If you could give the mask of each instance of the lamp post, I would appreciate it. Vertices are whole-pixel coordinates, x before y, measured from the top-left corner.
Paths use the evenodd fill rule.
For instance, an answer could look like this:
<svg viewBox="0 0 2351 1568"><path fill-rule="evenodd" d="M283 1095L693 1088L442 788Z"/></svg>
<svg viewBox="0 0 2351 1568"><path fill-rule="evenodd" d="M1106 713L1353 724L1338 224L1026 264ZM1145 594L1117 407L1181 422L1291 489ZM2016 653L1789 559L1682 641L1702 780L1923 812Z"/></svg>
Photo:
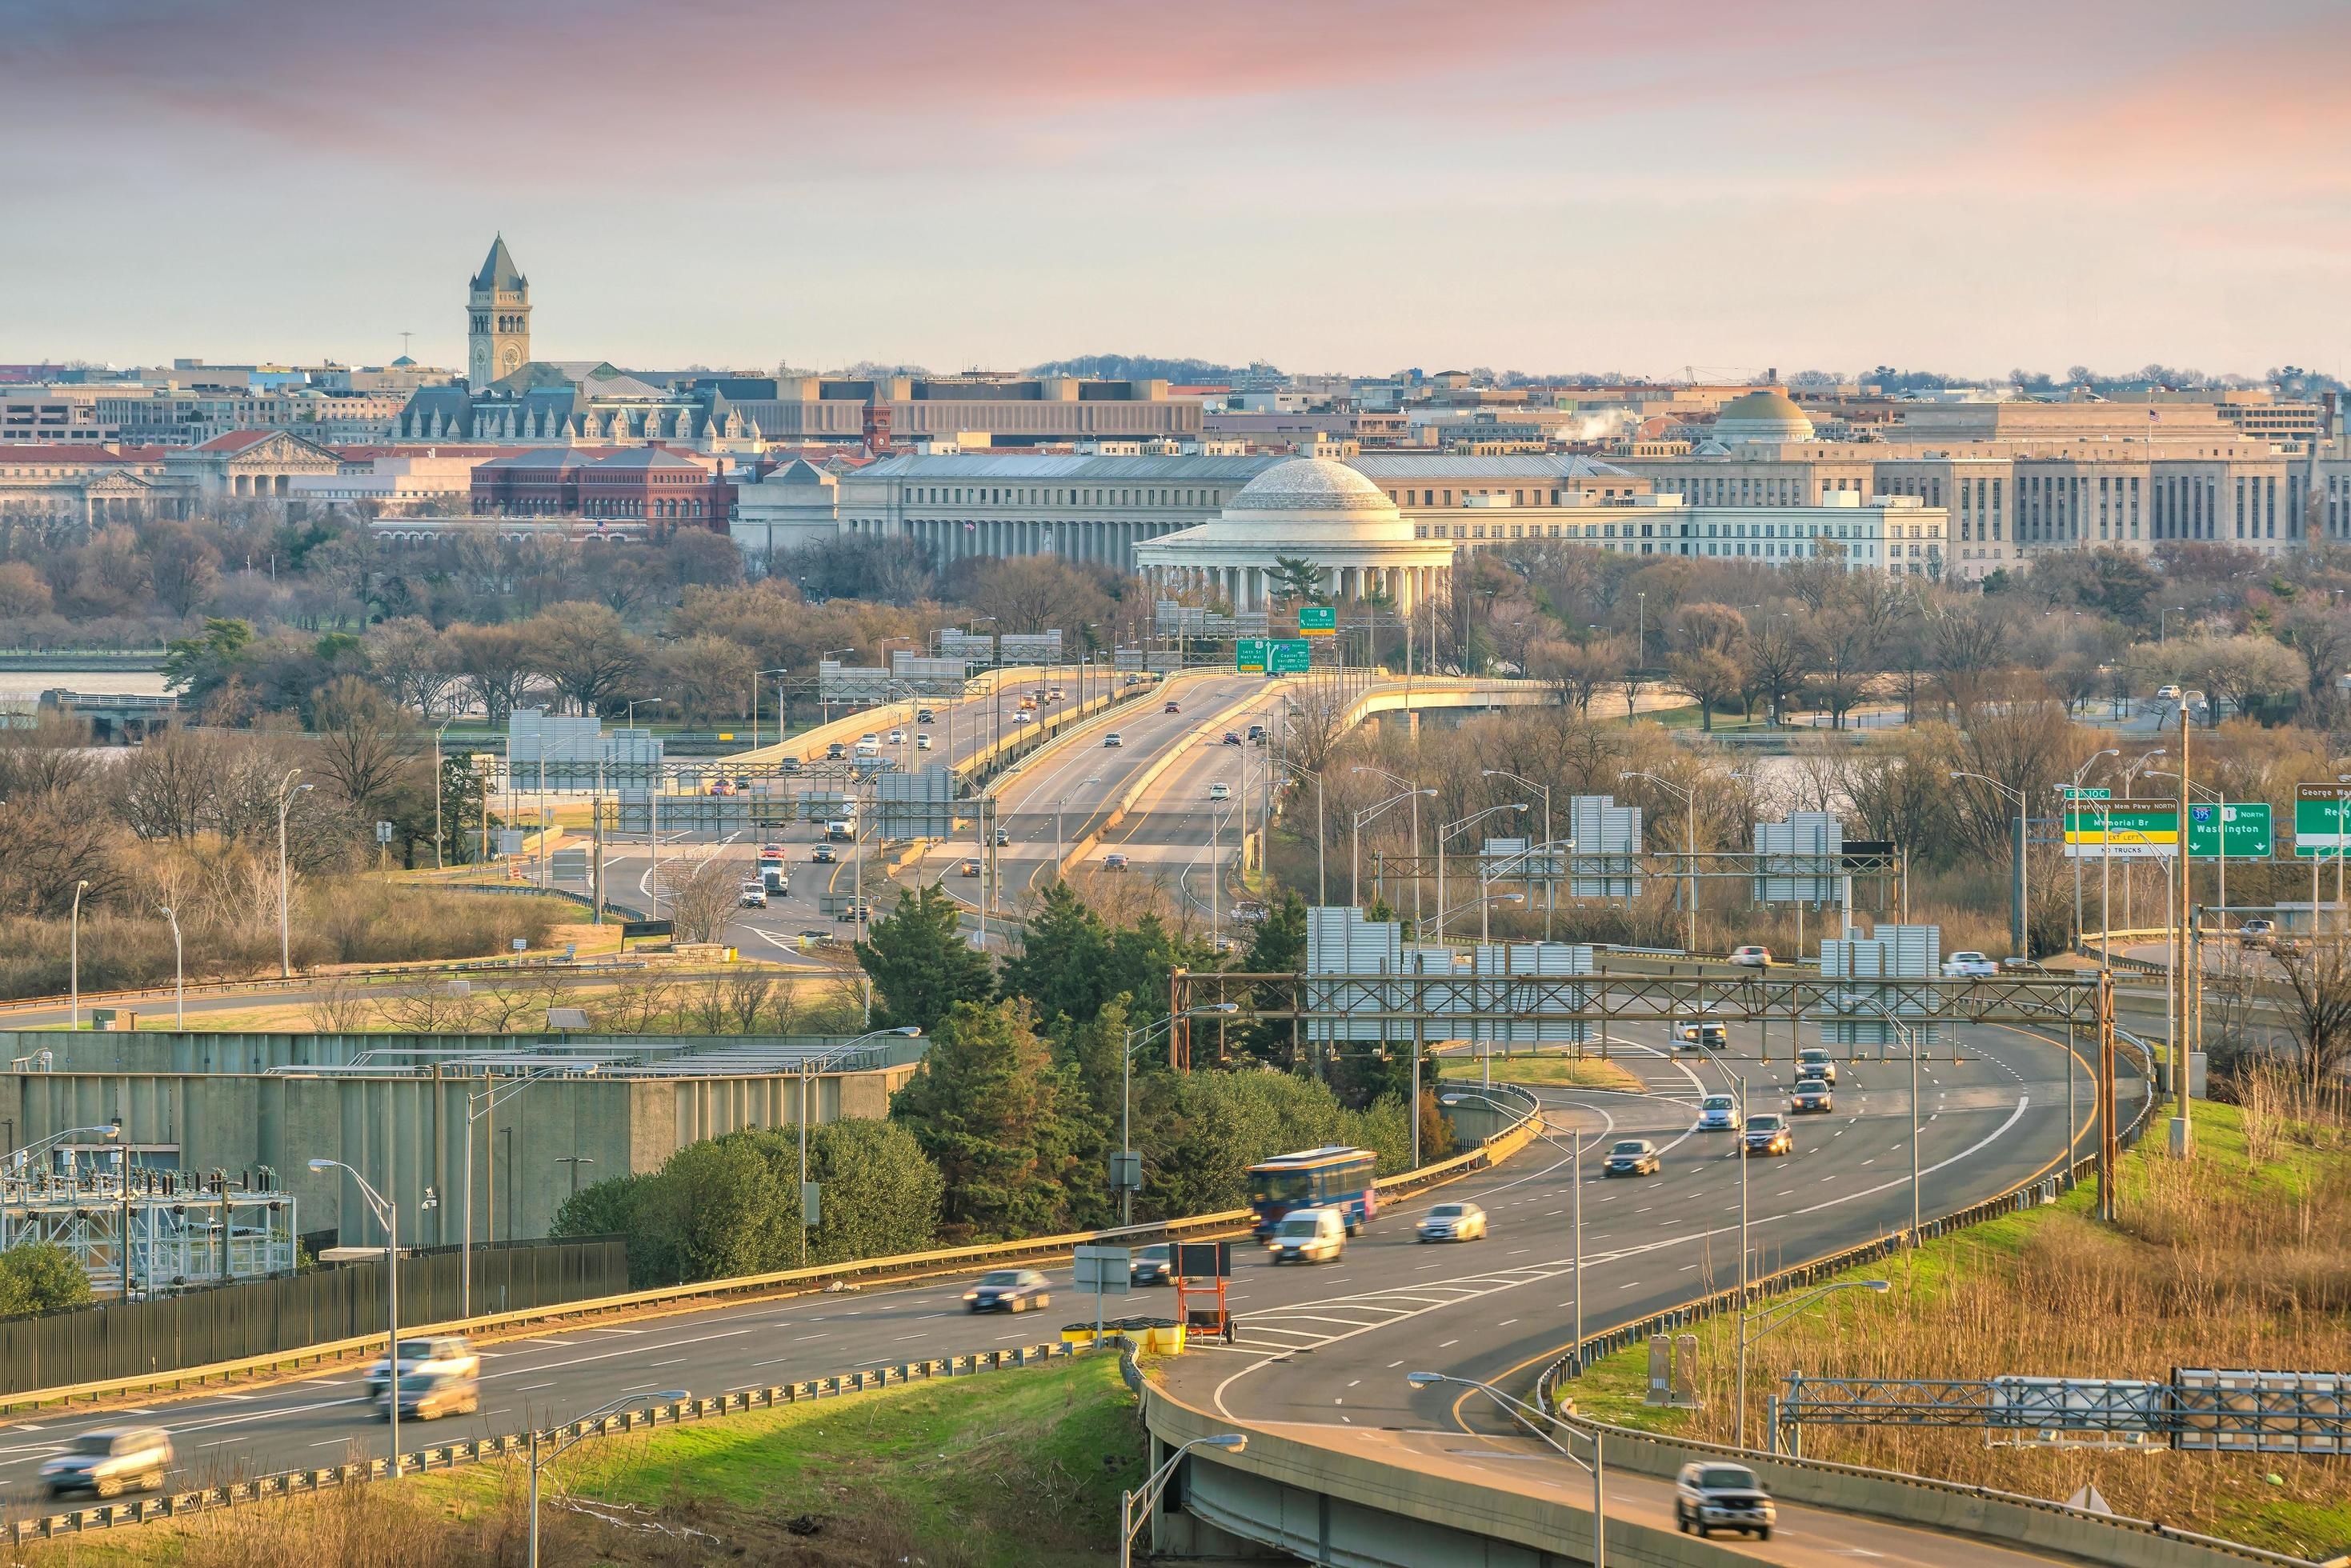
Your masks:
<svg viewBox="0 0 2351 1568"><path fill-rule="evenodd" d="M1416 826L1418 796L1435 796L1434 789L1406 789L1353 815L1351 828L1351 903L1360 909L1360 836L1362 828L1397 803L1409 798L1415 800L1415 818ZM1417 888L1417 834L1415 830L1416 891ZM1366 771L1359 766L1355 771Z"/></svg>
<svg viewBox="0 0 2351 1568"><path fill-rule="evenodd" d="M497 1106L536 1083L561 1075L561 1069L547 1068L502 1084L492 1082L483 1090L467 1092L461 1207L461 1318L470 1318L473 1166L474 1124L488 1116ZM486 1137L489 1168L484 1188L487 1206L485 1241L495 1239L496 1145Z"/></svg>
<svg viewBox="0 0 2351 1568"><path fill-rule="evenodd" d="M298 767L288 771L281 782L277 802L278 853L278 896L281 944L281 978L290 978L289 879L287 837L287 813L294 794L313 789L308 784L295 787L293 781L302 770Z"/></svg>
<svg viewBox="0 0 2351 1568"><path fill-rule="evenodd" d="M776 676L778 699L778 713L777 726L777 742L780 744L784 739L787 726L784 713L785 699L781 683L782 679L788 672L788 667L778 667L774 669L755 670L753 690L752 725L753 731L752 744L755 752L759 746L759 681L767 676Z"/></svg>
<svg viewBox="0 0 2351 1568"><path fill-rule="evenodd" d="M1529 808L1525 803L1513 802L1482 809L1448 824L1441 824L1437 835L1438 858L1437 929L1440 932L1445 920L1447 898L1446 857L1447 841L1454 833L1488 816L1507 811L1526 812ZM1482 856L1480 861L1480 878L1482 890L1484 867ZM1487 933L1481 925L1481 940ZM1481 919L1485 902L1481 899ZM1416 864L1416 877L1419 869Z"/></svg>
<svg viewBox="0 0 2351 1568"><path fill-rule="evenodd" d="M1509 779L1527 788L1541 793L1542 803L1543 841L1547 850L1552 842L1552 789L1549 784L1540 784L1508 770L1481 768L1481 776L1489 778L1499 777ZM1552 940L1555 879L1551 874L1550 863L1547 857L1544 863L1546 886L1544 939L1547 942Z"/></svg>
<svg viewBox="0 0 2351 1568"><path fill-rule="evenodd" d="M2027 800L2023 792L1980 773L1955 770L1949 774L1952 779L1971 779L1989 784L2006 800L2012 800L2016 806L2016 831L2013 846L2012 917L2011 940L2019 959L2029 959L2029 871L2027 862Z"/></svg>
<svg viewBox="0 0 2351 1568"><path fill-rule="evenodd" d="M109 1142L120 1140L122 1130L121 1118L118 1115L107 1124L69 1128L48 1136L20 1149L11 1150L6 1157L9 1168L21 1179L26 1172L32 1158L71 1138L89 1134L97 1134Z"/></svg>
<svg viewBox="0 0 2351 1568"><path fill-rule="evenodd" d="M78 1031L79 1026L78 1005L78 911L82 895L89 884L85 880L76 881L73 895L69 942L69 977L71 1005L69 1031Z"/></svg>
<svg viewBox="0 0 2351 1568"><path fill-rule="evenodd" d="M401 1369L399 1350L397 1275L399 1251L396 1205L383 1196L353 1168L340 1161L315 1157L307 1162L313 1173L339 1169L348 1174L357 1186L369 1209L386 1231L387 1310L386 1401L389 1422L390 1475L395 1480L402 1474L399 1433ZM427 1210L435 1208L437 1200L428 1186L421 1207Z"/></svg>
<svg viewBox="0 0 2351 1568"><path fill-rule="evenodd" d="M1738 1321L1738 1376L1735 1447L1745 1448L1746 1378L1747 1351L1752 1344L1788 1323L1812 1304L1831 1293L1860 1288L1881 1293L1890 1290L1890 1282L1884 1280L1838 1281L1823 1285L1802 1295L1750 1314L1743 1303Z"/></svg>
<svg viewBox="0 0 2351 1568"><path fill-rule="evenodd" d="M553 1163L569 1167L569 1194L576 1198L579 1190L580 1174L579 1167L598 1162L593 1158L574 1155L556 1158Z"/></svg>
<svg viewBox="0 0 2351 1568"><path fill-rule="evenodd" d="M1311 781L1314 786L1316 809L1316 846L1318 905L1327 907L1327 836L1324 829L1324 785L1322 773L1304 768L1301 764L1280 758L1273 758L1273 765L1287 771L1300 779Z"/></svg>
<svg viewBox="0 0 2351 1568"><path fill-rule="evenodd" d="M1421 920L1421 889L1420 859L1421 848L1418 800L1423 794L1433 799L1437 795L1434 789L1424 789L1384 769L1367 764L1358 764L1351 771L1374 773L1386 779L1398 789L1411 791L1411 850L1414 860L1414 920L1416 928Z"/></svg>
<svg viewBox="0 0 2351 1568"><path fill-rule="evenodd" d="M184 972L182 934L173 909L170 906L158 906L169 921L174 943L175 961L175 1029L184 1030Z"/></svg>
<svg viewBox="0 0 2351 1568"><path fill-rule="evenodd" d="M1695 784L1685 787L1651 772L1632 771L1619 773L1619 782L1636 778L1644 779L1665 789L1682 801L1686 808L1686 951L1696 956L1698 895L1695 852ZM1727 776L1733 778L1740 776L1735 773Z"/></svg>
<svg viewBox="0 0 2351 1568"><path fill-rule="evenodd" d="M444 793L443 743L446 730L453 719L434 730L434 774L435 825L435 871L445 869L444 815L443 797Z"/></svg>
<svg viewBox="0 0 2351 1568"><path fill-rule="evenodd" d="M1248 1439L1244 1434L1217 1434L1189 1440L1176 1448L1167 1459L1148 1476L1141 1489L1122 1492L1122 1533L1119 1561L1121 1568L1132 1568L1134 1539L1148 1516L1149 1508L1170 1478L1176 1464L1195 1448L1212 1448L1238 1454L1245 1450Z"/></svg>
<svg viewBox="0 0 2351 1568"><path fill-rule="evenodd" d="M1407 1374L1407 1382L1416 1389L1447 1383L1480 1392L1565 1459L1587 1471L1593 1479L1593 1568L1605 1568L1604 1459L1601 1437L1595 1432L1583 1432L1561 1423L1485 1382L1437 1372L1418 1371ZM1552 1437L1547 1428L1561 1429L1583 1438L1593 1451L1588 1464Z"/></svg>
<svg viewBox="0 0 2351 1568"><path fill-rule="evenodd" d="M2064 786L2061 797L2070 816L2074 806L2076 796L2089 770L2102 758L2120 755L2117 748L2105 748L2094 753L2076 769L2068 786ZM2083 931L2083 888L2081 860L2078 855L2073 856L2074 889L2074 940L2079 943ZM2182 844L2185 842L2185 823L2182 823ZM2106 835L2102 833L2102 845Z"/></svg>
<svg viewBox="0 0 2351 1568"><path fill-rule="evenodd" d="M528 1568L539 1568L539 1486L541 1469L567 1449L589 1434L582 1428L590 1422L612 1414L637 1401L639 1396L625 1396L576 1418L568 1430L547 1439L535 1428L529 1433L528 1466ZM679 1403L691 1397L687 1390L669 1389L642 1397L646 1404L653 1406Z"/></svg>

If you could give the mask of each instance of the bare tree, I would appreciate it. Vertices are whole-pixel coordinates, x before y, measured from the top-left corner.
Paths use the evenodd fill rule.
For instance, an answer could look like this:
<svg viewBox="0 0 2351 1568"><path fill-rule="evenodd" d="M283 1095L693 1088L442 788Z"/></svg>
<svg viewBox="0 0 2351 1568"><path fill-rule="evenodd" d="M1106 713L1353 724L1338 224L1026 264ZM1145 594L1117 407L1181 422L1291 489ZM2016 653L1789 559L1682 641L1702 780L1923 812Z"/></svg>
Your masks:
<svg viewBox="0 0 2351 1568"><path fill-rule="evenodd" d="M409 616L388 620L369 630L363 641L371 669L397 702L430 718L458 682L455 651L446 638L421 617Z"/></svg>
<svg viewBox="0 0 2351 1568"><path fill-rule="evenodd" d="M737 866L713 853L689 867L673 862L664 869L664 900L670 909L676 940L701 943L718 941L738 908L740 877Z"/></svg>
<svg viewBox="0 0 2351 1568"><path fill-rule="evenodd" d="M307 1011L312 1030L324 1033L353 1033L364 1028L376 1009L354 981L344 975L321 976L312 989Z"/></svg>
<svg viewBox="0 0 2351 1568"><path fill-rule="evenodd" d="M2295 1050L2297 1068L2304 1087L2314 1095L2338 1089L2346 1065L2351 1065L2351 940L2337 934L2314 937L2306 941L2276 943L2273 952L2283 981L2284 994L2279 999L2288 1035Z"/></svg>
<svg viewBox="0 0 2351 1568"><path fill-rule="evenodd" d="M506 624L456 627L447 634L455 670L485 710L492 726L503 725L513 710L524 701L530 682L532 654L529 640L519 628Z"/></svg>
<svg viewBox="0 0 2351 1568"><path fill-rule="evenodd" d="M377 689L355 676L338 677L319 692L314 706L317 768L362 817L371 815L375 803L412 766L413 737L410 715Z"/></svg>
<svg viewBox="0 0 2351 1568"><path fill-rule="evenodd" d="M601 603L569 602L553 607L532 619L526 627L534 664L582 714L596 712L643 669L646 653L643 641L628 630L615 612Z"/></svg>

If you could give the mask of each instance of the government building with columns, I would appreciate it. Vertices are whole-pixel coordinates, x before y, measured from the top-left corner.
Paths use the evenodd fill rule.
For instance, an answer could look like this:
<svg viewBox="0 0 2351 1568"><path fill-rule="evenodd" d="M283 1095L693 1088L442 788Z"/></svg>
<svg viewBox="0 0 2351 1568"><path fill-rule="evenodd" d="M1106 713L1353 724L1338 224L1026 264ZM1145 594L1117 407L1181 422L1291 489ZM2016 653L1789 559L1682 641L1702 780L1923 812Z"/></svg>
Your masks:
<svg viewBox="0 0 2351 1568"><path fill-rule="evenodd" d="M1429 539L1403 516L1395 502L1369 479L1338 460L1300 457L1276 462L1249 480L1212 521L1139 545L1134 551L1139 574L1166 597L1197 589L1240 610L1268 609L1285 587L1282 560L1306 561L1319 571L1321 591L1342 604L1382 597L1407 616L1418 603L1444 595L1456 552L1451 543Z"/></svg>

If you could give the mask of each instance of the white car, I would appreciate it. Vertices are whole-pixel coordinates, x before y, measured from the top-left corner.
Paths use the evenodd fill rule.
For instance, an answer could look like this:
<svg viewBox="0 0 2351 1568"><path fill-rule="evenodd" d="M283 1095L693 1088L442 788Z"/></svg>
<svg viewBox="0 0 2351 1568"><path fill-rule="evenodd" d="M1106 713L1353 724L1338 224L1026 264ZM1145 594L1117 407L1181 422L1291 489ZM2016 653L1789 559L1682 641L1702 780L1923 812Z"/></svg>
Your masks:
<svg viewBox="0 0 2351 1568"><path fill-rule="evenodd" d="M1741 1130L1742 1120L1735 1096L1726 1093L1706 1095L1701 1101L1698 1128L1702 1131Z"/></svg>
<svg viewBox="0 0 2351 1568"><path fill-rule="evenodd" d="M2178 701L2181 696L2181 690L2177 684L2166 684L2158 689L2155 694L2158 701Z"/></svg>
<svg viewBox="0 0 2351 1568"><path fill-rule="evenodd" d="M1467 1241L1487 1237L1487 1216L1475 1203L1447 1202L1437 1205L1416 1226L1416 1239L1421 1241Z"/></svg>
<svg viewBox="0 0 2351 1568"><path fill-rule="evenodd" d="M768 896L763 880L746 880L741 883L738 889L738 908L768 908Z"/></svg>
<svg viewBox="0 0 2351 1568"><path fill-rule="evenodd" d="M1106 748L1123 748L1123 736L1121 732L1113 731L1106 733L1103 738L1102 744Z"/></svg>
<svg viewBox="0 0 2351 1568"><path fill-rule="evenodd" d="M1953 952L1943 965L1943 974L1949 978L1978 978L1997 976L1998 964L1980 950L1960 950Z"/></svg>
<svg viewBox="0 0 2351 1568"><path fill-rule="evenodd" d="M417 1373L471 1378L478 1376L481 1360L464 1335L444 1335L402 1340L398 1346L399 1374L402 1378ZM371 1397L380 1394L388 1379L386 1360L380 1358L367 1369L366 1379Z"/></svg>
<svg viewBox="0 0 2351 1568"><path fill-rule="evenodd" d="M1772 963L1772 955L1768 948L1759 945L1744 945L1734 948L1728 957L1728 961L1735 965L1762 969L1768 969Z"/></svg>
<svg viewBox="0 0 2351 1568"><path fill-rule="evenodd" d="M889 743L894 745L903 745L905 741L905 732L903 728L892 730L889 733L888 740Z"/></svg>
<svg viewBox="0 0 2351 1568"><path fill-rule="evenodd" d="M934 748L933 737L926 733L918 733L915 739L914 744L917 751L928 752Z"/></svg>
<svg viewBox="0 0 2351 1568"><path fill-rule="evenodd" d="M1231 793L1229 785L1222 781L1211 784L1207 796L1211 800L1226 800L1230 798Z"/></svg>

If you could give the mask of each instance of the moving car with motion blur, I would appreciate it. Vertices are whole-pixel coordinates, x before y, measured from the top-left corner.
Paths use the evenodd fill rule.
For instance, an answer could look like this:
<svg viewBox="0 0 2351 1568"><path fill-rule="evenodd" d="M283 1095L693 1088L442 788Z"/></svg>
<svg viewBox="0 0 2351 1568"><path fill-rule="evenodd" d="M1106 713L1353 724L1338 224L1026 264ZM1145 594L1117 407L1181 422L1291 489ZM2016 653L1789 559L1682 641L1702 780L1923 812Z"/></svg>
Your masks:
<svg viewBox="0 0 2351 1568"><path fill-rule="evenodd" d="M1138 1285L1165 1285L1173 1283L1173 1247L1166 1242L1137 1248L1130 1257L1130 1282Z"/></svg>
<svg viewBox="0 0 2351 1568"><path fill-rule="evenodd" d="M1744 1466L1703 1460L1682 1467L1676 1480L1675 1517L1678 1530L1708 1537L1716 1529L1735 1530L1768 1542L1775 1521L1775 1507L1754 1472Z"/></svg>
<svg viewBox="0 0 2351 1568"><path fill-rule="evenodd" d="M443 1373L470 1377L479 1375L480 1358L464 1335L437 1335L401 1340L398 1346L398 1372L402 1377L413 1373ZM392 1376L386 1358L379 1358L368 1367L365 1377L371 1397L381 1394Z"/></svg>
<svg viewBox="0 0 2351 1568"><path fill-rule="evenodd" d="M1416 1226L1416 1239L1420 1241L1465 1241L1486 1239L1488 1232L1488 1222L1486 1213L1474 1203L1454 1201L1438 1204Z"/></svg>
<svg viewBox="0 0 2351 1568"><path fill-rule="evenodd" d="M988 1271L963 1298L971 1313L998 1312L1017 1313L1050 1304L1046 1276L1032 1269Z"/></svg>
<svg viewBox="0 0 2351 1568"><path fill-rule="evenodd" d="M110 1499L128 1490L160 1490L175 1457L166 1432L157 1428L120 1428L88 1431L72 1438L66 1451L45 1460L40 1470L41 1483L51 1497L86 1490L101 1499Z"/></svg>
<svg viewBox="0 0 2351 1568"><path fill-rule="evenodd" d="M1743 967L1768 969L1773 961L1770 949L1760 945L1742 945L1733 949L1728 956L1728 962Z"/></svg>
<svg viewBox="0 0 2351 1568"><path fill-rule="evenodd" d="M1787 1118L1777 1113L1761 1113L1750 1118L1744 1130L1742 1148L1745 1155L1772 1157L1792 1154L1792 1132Z"/></svg>
<svg viewBox="0 0 2351 1568"><path fill-rule="evenodd" d="M1790 1108L1792 1114L1825 1114L1834 1110L1834 1095L1831 1086L1823 1080L1813 1077L1799 1078L1791 1095Z"/></svg>
<svg viewBox="0 0 2351 1568"><path fill-rule="evenodd" d="M981 862L977 858L967 858L960 863L959 876L966 877L978 877L981 874Z"/></svg>
<svg viewBox="0 0 2351 1568"><path fill-rule="evenodd" d="M1176 701L1170 700L1164 703L1163 712L1169 714L1180 714L1180 704Z"/></svg>
<svg viewBox="0 0 2351 1568"><path fill-rule="evenodd" d="M399 1381L396 1396L402 1418L431 1421L444 1416L477 1413L480 1404L478 1383L473 1376L439 1372L404 1374ZM388 1418L394 1393L388 1389L377 1401L380 1412Z"/></svg>
<svg viewBox="0 0 2351 1568"><path fill-rule="evenodd" d="M1290 1210L1275 1226L1266 1243L1271 1262L1278 1265L1285 1262L1312 1263L1337 1260L1343 1253L1348 1229L1345 1217L1336 1209L1312 1208Z"/></svg>
<svg viewBox="0 0 2351 1568"><path fill-rule="evenodd" d="M1997 976L1999 965L1981 951L1970 950L1953 952L1943 963L1943 972L1946 978L1986 978Z"/></svg>
<svg viewBox="0 0 2351 1568"><path fill-rule="evenodd" d="M1617 1141L1609 1150L1604 1168L1604 1177L1657 1175L1661 1170L1661 1155L1654 1144L1648 1139L1625 1139Z"/></svg>

